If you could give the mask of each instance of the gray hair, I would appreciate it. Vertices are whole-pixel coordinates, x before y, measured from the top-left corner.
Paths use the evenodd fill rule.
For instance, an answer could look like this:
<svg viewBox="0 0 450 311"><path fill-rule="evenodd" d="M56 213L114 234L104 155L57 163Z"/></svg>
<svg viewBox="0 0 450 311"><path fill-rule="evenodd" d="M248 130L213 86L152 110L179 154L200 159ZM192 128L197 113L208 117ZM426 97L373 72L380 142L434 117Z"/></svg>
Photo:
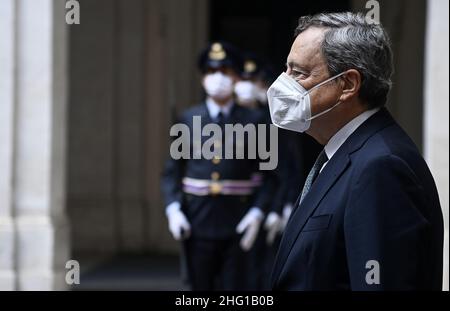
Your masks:
<svg viewBox="0 0 450 311"><path fill-rule="evenodd" d="M392 85L391 78L393 71L393 65L392 54L389 37L384 29L381 25L367 23L363 14L359 13L343 12L345 13L323 13L312 16L304 16L299 19L299 24L295 31L295 37L310 27L314 27L327 28L322 44L321 49L323 55L327 63L329 72L331 76L335 75L350 69L356 69L361 75L362 79L359 97L368 102L369 108L383 106L386 102L388 94Z"/></svg>

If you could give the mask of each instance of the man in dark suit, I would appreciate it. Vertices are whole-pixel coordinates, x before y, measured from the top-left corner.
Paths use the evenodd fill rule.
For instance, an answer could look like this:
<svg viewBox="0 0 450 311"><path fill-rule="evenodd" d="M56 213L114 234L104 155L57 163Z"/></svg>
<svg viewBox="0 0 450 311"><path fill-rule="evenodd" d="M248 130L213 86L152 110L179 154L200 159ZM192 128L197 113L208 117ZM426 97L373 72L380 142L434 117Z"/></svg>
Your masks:
<svg viewBox="0 0 450 311"><path fill-rule="evenodd" d="M350 13L336 13L302 17L296 30L296 37L287 60L287 69L268 91L270 109L273 123L281 127L311 135L324 147L309 174L286 227L272 272L272 288L278 290L440 290L442 285L443 221L437 190L432 175L415 145L384 107L391 84L392 58L389 40L381 25L368 24L362 15Z"/></svg>

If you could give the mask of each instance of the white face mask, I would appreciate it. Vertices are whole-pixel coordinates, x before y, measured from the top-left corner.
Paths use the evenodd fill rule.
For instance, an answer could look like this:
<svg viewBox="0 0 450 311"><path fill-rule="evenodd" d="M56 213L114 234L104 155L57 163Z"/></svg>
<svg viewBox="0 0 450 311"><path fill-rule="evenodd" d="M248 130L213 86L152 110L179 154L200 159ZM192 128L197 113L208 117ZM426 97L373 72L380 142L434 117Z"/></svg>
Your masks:
<svg viewBox="0 0 450 311"><path fill-rule="evenodd" d="M260 86L257 86L256 89L256 97L259 102L263 104L267 104L268 99L267 98L267 89L264 88Z"/></svg>
<svg viewBox="0 0 450 311"><path fill-rule="evenodd" d="M255 84L250 81L240 81L236 83L234 90L237 97L240 103L244 105L246 104L250 104L256 101L257 99L257 89L255 85Z"/></svg>
<svg viewBox="0 0 450 311"><path fill-rule="evenodd" d="M340 102L337 103L330 108L311 117L311 102L310 93L315 89L331 81L344 74L344 72L330 78L320 83L309 90L307 90L299 83L284 72L283 72L271 86L267 92L269 106L271 117L273 124L281 128L298 132L304 132L309 129L312 120L322 115L327 113L336 107Z"/></svg>
<svg viewBox="0 0 450 311"><path fill-rule="evenodd" d="M213 98L224 99L231 96L233 93L233 81L231 77L220 72L215 73L207 74L203 81L203 86L206 92L209 96Z"/></svg>

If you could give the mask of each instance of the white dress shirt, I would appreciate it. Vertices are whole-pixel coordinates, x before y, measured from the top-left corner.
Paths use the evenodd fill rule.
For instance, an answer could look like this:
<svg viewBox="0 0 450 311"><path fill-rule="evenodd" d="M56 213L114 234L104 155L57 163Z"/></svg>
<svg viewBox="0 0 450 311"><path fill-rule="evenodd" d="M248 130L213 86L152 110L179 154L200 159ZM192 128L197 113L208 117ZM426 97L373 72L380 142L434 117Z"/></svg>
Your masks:
<svg viewBox="0 0 450 311"><path fill-rule="evenodd" d="M361 125L374 114L379 111L379 107L374 109L366 111L356 117L349 122L333 135L324 148L327 156L329 160L322 165L321 172L328 162L339 149L351 134Z"/></svg>
<svg viewBox="0 0 450 311"><path fill-rule="evenodd" d="M234 104L233 100L228 101L225 105L220 105L215 102L212 98L208 97L206 101L207 108L210 116L213 120L217 118L218 114L221 112L226 117L228 117Z"/></svg>

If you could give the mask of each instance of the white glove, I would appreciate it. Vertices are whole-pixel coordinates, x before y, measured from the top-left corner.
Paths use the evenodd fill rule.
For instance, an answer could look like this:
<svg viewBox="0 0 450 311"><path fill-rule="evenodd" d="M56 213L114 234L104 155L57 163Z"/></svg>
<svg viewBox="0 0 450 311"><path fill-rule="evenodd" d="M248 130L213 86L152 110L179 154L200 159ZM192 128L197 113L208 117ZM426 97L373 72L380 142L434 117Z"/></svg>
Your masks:
<svg viewBox="0 0 450 311"><path fill-rule="evenodd" d="M252 247L255 241L258 234L261 223L264 216L263 212L257 207L252 207L246 214L239 223L236 228L236 233L240 234L244 233L240 241L240 247L245 251L249 251Z"/></svg>
<svg viewBox="0 0 450 311"><path fill-rule="evenodd" d="M293 210L293 206L291 203L287 203L284 207L282 213L282 220L281 231L284 231L285 229L291 214Z"/></svg>
<svg viewBox="0 0 450 311"><path fill-rule="evenodd" d="M267 232L266 241L268 245L272 245L275 239L276 235L282 231L284 227L283 226L283 221L282 217L275 212L270 212L266 218L266 220L264 224L264 229L268 231Z"/></svg>
<svg viewBox="0 0 450 311"><path fill-rule="evenodd" d="M191 227L189 222L184 214L181 210L181 206L179 202L172 202L166 209L166 215L168 219L169 229L173 236L176 241L187 239L191 233Z"/></svg>

